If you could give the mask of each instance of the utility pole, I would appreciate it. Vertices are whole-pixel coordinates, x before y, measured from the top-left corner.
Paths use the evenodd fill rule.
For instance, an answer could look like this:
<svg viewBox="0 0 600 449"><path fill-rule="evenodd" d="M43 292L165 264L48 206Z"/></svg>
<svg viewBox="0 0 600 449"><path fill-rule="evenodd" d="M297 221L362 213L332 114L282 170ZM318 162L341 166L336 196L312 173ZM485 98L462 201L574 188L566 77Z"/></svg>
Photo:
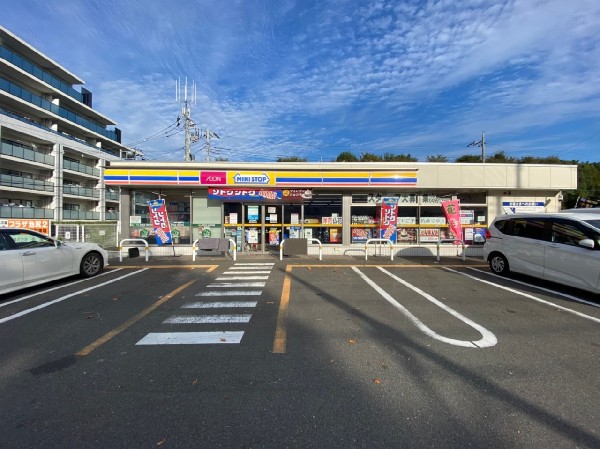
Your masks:
<svg viewBox="0 0 600 449"><path fill-rule="evenodd" d="M211 132L208 128L205 133L201 134L206 140L206 162L210 162L210 139L213 137L220 138L216 133L212 132Z"/></svg>
<svg viewBox="0 0 600 449"><path fill-rule="evenodd" d="M190 103L196 104L196 88L195 83L192 83L190 95L190 99L188 101L187 88L187 78L185 79L184 92L182 97L180 80L176 80L176 101L182 103L181 116L184 121L185 140L184 155L184 162L191 162L193 159L191 152L191 143L198 140L198 130L196 129L196 125L191 119Z"/></svg>
<svg viewBox="0 0 600 449"><path fill-rule="evenodd" d="M467 147L476 146L482 147L481 148L482 154L481 159L482 157L482 163L485 163L486 159L485 148L485 131L482 131L482 137L480 141L474 141L467 145Z"/></svg>

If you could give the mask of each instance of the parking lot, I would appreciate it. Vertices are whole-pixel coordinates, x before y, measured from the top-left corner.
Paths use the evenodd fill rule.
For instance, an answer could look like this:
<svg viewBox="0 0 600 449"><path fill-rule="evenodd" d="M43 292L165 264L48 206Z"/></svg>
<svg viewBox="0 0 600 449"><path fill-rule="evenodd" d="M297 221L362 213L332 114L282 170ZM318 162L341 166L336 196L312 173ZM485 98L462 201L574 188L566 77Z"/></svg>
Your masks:
<svg viewBox="0 0 600 449"><path fill-rule="evenodd" d="M366 261L350 257L321 261L310 258L201 258L195 262L174 257L146 262L142 259L115 260L102 275L88 280L74 278L0 297L0 411L1 433L0 447L191 447L195 448L454 447L600 447L599 419L600 409L600 299L594 295L522 277L501 278L491 274L482 260L453 258L373 259Z"/></svg>

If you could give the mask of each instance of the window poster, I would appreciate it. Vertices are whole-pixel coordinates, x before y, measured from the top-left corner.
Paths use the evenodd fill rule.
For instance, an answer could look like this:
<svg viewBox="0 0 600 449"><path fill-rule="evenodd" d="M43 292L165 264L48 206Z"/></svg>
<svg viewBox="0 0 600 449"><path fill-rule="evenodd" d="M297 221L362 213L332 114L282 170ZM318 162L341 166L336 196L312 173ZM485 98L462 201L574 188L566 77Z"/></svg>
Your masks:
<svg viewBox="0 0 600 449"><path fill-rule="evenodd" d="M339 229L335 228L331 228L329 234L329 239L330 243L341 243L341 233Z"/></svg>
<svg viewBox="0 0 600 449"><path fill-rule="evenodd" d="M259 217L259 206L257 205L250 205L248 206L247 207L247 214L248 222L251 223L258 223Z"/></svg>

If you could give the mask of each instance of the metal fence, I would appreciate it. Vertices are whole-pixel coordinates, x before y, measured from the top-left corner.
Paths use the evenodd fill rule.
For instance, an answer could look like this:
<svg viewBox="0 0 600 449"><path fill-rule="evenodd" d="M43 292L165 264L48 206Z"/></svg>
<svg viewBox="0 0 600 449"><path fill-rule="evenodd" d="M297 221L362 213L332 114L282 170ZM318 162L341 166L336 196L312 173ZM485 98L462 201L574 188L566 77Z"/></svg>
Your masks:
<svg viewBox="0 0 600 449"><path fill-rule="evenodd" d="M66 223L55 223L53 236L61 241L70 242L89 242L96 243L109 250L118 248L119 242L118 243L117 223L88 223L84 224Z"/></svg>

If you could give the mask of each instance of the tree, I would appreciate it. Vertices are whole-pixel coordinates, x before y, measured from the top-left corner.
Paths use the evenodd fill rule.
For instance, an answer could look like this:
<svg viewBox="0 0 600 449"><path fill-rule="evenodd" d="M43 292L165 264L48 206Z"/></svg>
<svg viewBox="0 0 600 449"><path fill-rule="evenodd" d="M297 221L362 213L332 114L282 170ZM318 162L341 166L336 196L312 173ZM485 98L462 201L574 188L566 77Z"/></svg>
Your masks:
<svg viewBox="0 0 600 449"><path fill-rule="evenodd" d="M387 152L382 157L383 161L396 162L417 162L418 160L417 158L413 157L410 153L406 154L401 153L397 154Z"/></svg>
<svg viewBox="0 0 600 449"><path fill-rule="evenodd" d="M365 152L361 153L360 160L362 162L379 162L381 161L381 157L373 153Z"/></svg>
<svg viewBox="0 0 600 449"><path fill-rule="evenodd" d="M426 157L426 162L449 162L449 161L448 157L441 154L437 154L437 155L430 156L432 155Z"/></svg>
<svg viewBox="0 0 600 449"><path fill-rule="evenodd" d="M359 160L357 156L351 152L350 151L346 151L339 154L336 159L336 162L358 162Z"/></svg>
<svg viewBox="0 0 600 449"><path fill-rule="evenodd" d="M479 155L466 154L466 155L461 156L456 159L456 162L463 163L480 163L481 161L481 156Z"/></svg>

